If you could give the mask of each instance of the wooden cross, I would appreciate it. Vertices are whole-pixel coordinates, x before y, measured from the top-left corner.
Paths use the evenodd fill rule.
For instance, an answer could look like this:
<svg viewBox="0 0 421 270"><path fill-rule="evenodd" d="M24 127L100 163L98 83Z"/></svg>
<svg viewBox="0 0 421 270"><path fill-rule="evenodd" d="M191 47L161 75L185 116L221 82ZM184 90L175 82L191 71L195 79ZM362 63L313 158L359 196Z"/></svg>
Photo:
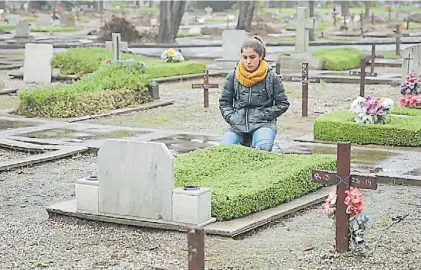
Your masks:
<svg viewBox="0 0 421 270"><path fill-rule="evenodd" d="M313 170L312 173L312 177L313 181L323 184L333 185L337 185L336 191L337 195L336 206L336 250L339 252L345 252L349 251L349 216L346 212L345 200L346 196L345 191L350 189L350 187L355 187L361 189L370 189L377 190L377 180L375 176L350 174L351 154L351 143L338 143L337 148L337 172L333 172Z"/></svg>
<svg viewBox="0 0 421 270"><path fill-rule="evenodd" d="M308 63L302 63L302 69L301 76L296 76L290 75L280 76L282 81L295 81L297 82L301 81L302 85L302 117L308 117L308 86L309 82L318 83L320 83L320 78L309 78Z"/></svg>
<svg viewBox="0 0 421 270"><path fill-rule="evenodd" d="M194 89L201 88L204 90L204 108L208 108L209 106L209 89L212 88L217 88L220 86L217 84L209 84L209 72L210 71L206 70L204 72L204 83L202 84L192 84L192 88Z"/></svg>
<svg viewBox="0 0 421 270"><path fill-rule="evenodd" d="M205 258L204 247L205 249L204 240L204 228L189 228L187 231L188 253L188 270L204 270L205 264ZM164 267L158 266L154 266L152 270L170 270Z"/></svg>

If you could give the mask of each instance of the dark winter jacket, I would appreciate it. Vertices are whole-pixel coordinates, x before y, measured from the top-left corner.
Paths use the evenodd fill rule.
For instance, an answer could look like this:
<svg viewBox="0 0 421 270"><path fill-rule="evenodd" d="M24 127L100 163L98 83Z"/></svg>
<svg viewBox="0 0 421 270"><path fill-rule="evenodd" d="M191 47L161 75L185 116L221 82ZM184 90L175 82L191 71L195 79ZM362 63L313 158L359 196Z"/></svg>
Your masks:
<svg viewBox="0 0 421 270"><path fill-rule="evenodd" d="M235 70L231 71L227 76L221 92L219 103L219 107L222 115L225 121L231 125L230 130L238 134L250 134L262 127L269 127L276 131L277 126L276 121L279 116L286 112L290 104L288 100L282 83L278 75L269 67L266 79L250 87L246 87L240 84L235 77Z"/></svg>

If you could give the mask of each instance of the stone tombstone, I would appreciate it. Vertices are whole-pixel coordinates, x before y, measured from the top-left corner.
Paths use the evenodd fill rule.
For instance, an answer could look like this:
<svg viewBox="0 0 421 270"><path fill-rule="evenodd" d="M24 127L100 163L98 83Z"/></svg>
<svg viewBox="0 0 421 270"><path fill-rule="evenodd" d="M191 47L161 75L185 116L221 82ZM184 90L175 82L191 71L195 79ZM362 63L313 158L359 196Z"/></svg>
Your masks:
<svg viewBox="0 0 421 270"><path fill-rule="evenodd" d="M210 16L213 10L212 7L208 6L204 9L204 10L206 14L206 15Z"/></svg>
<svg viewBox="0 0 421 270"><path fill-rule="evenodd" d="M43 14L45 15L40 15L39 19L38 20L38 25L41 27L47 27L51 25L52 21L52 20L51 16L47 15Z"/></svg>
<svg viewBox="0 0 421 270"><path fill-rule="evenodd" d="M222 43L223 55L223 60L227 60L234 61L236 62L240 60L240 56L241 46L243 42L249 38L249 37L246 31L242 30L224 30L222 34L222 39L223 45Z"/></svg>
<svg viewBox="0 0 421 270"><path fill-rule="evenodd" d="M298 53L307 53L309 50L309 30L314 28L315 18L309 18L307 15L307 7L298 7L297 10L297 18L295 22L294 23L296 30L295 52Z"/></svg>
<svg viewBox="0 0 421 270"><path fill-rule="evenodd" d="M402 78L405 79L406 75L411 72L416 72L414 73L420 74L421 72L421 44L418 44L411 46L402 51L403 64L402 65Z"/></svg>
<svg viewBox="0 0 421 270"><path fill-rule="evenodd" d="M52 72L52 68L51 63L53 56L53 44L47 44L25 43L24 64L24 73L23 78L24 82L35 83L51 83Z"/></svg>
<svg viewBox="0 0 421 270"><path fill-rule="evenodd" d="M9 14L11 15L7 15L7 17L6 17L8 21L9 24L13 25L17 25L19 22L20 20L21 22L21 16L16 14Z"/></svg>
<svg viewBox="0 0 421 270"><path fill-rule="evenodd" d="M118 139L111 139L106 141L101 147L98 153L99 175L99 186L98 190L99 202L98 209L100 213L109 214L119 216L125 216L150 219L172 220L172 195L174 187L174 172L173 157L165 144L156 142L133 141Z"/></svg>
<svg viewBox="0 0 421 270"><path fill-rule="evenodd" d="M30 30L29 25L30 24L26 21L20 20L16 27L15 33L15 37L18 38L25 38L29 37Z"/></svg>

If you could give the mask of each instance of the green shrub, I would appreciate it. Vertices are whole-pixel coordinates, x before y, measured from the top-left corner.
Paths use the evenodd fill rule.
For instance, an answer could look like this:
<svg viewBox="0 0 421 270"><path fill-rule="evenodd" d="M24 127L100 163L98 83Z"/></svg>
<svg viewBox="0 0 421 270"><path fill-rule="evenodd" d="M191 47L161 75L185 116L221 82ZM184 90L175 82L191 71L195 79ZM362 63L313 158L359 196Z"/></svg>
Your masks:
<svg viewBox="0 0 421 270"><path fill-rule="evenodd" d="M14 113L29 116L60 118L74 117L84 115L94 114L147 102L150 98L147 87L150 81L150 76L146 74L141 74L141 64L137 63L130 67L125 66L121 64L109 64L105 65L93 74L88 75L72 84L65 84L43 87L32 90L22 92L19 96L20 103Z"/></svg>
<svg viewBox="0 0 421 270"><path fill-rule="evenodd" d="M88 48L72 48L62 53L55 54L51 65L55 68L60 68L60 73L66 75L74 74L81 75L91 73L98 69L101 63L106 59L112 59L112 52L103 48L93 47ZM147 57L131 54L122 53L122 59L125 60L132 59L146 63L147 69L147 73L153 78L157 78L191 74L203 73L206 66L204 63L192 61L186 61L178 63L166 63L161 60L154 59Z"/></svg>
<svg viewBox="0 0 421 270"><path fill-rule="evenodd" d="M210 188L212 192L212 216L216 217L219 221L232 219L246 216L252 213L261 211L302 196L317 189L322 186L311 180L311 173L312 169L335 170L336 162L334 157L322 155L299 155L271 153L236 145L210 147L200 149L175 158L175 186L194 185Z"/></svg>
<svg viewBox="0 0 421 270"><path fill-rule="evenodd" d="M364 53L357 49L344 47L345 48L324 48L313 51L312 54L315 57L320 57L323 59L324 63L323 69L328 70L339 71L352 69L360 66L360 60L364 57Z"/></svg>
<svg viewBox="0 0 421 270"><path fill-rule="evenodd" d="M319 116L315 121L314 128L314 138L319 140L332 141L348 141L352 143L363 144L389 145L394 146L421 146L421 111L417 109L403 108L394 108L387 124L360 124L353 121L355 115L346 110ZM403 116L411 116L409 117L401 117Z"/></svg>

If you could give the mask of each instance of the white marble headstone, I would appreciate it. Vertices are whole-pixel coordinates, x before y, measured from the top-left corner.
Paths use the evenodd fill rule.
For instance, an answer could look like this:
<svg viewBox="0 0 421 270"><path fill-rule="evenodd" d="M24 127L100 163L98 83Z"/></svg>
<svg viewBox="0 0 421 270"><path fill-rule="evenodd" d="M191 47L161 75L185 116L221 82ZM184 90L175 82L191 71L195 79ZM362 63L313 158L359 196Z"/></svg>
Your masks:
<svg viewBox="0 0 421 270"><path fill-rule="evenodd" d="M402 51L403 64L402 65L402 72L403 80L409 72L414 72L420 75L421 71L421 44L417 44L412 46L411 46Z"/></svg>
<svg viewBox="0 0 421 270"><path fill-rule="evenodd" d="M24 82L41 83L51 83L52 72L52 68L51 63L53 56L53 44L44 44L26 43L25 47L24 64L24 74L23 78Z"/></svg>
<svg viewBox="0 0 421 270"><path fill-rule="evenodd" d="M223 59L226 60L232 60L236 61L240 59L240 55L241 47L242 43L249 38L247 32L243 30L224 30L222 34L223 50Z"/></svg>
<svg viewBox="0 0 421 270"><path fill-rule="evenodd" d="M172 194L174 187L174 174L173 157L164 143L112 139L105 142L98 152L99 172L99 212L121 216L125 216L152 219L172 220Z"/></svg>

